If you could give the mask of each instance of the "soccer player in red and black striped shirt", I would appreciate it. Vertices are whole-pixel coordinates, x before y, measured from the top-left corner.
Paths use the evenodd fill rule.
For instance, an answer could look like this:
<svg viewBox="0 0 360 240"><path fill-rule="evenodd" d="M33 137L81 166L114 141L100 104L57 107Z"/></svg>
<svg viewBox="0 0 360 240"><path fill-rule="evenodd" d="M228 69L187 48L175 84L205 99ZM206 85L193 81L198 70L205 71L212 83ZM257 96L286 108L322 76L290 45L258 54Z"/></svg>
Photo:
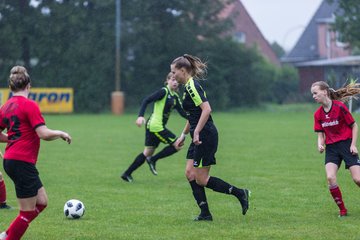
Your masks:
<svg viewBox="0 0 360 240"><path fill-rule="evenodd" d="M4 239L8 240L21 239L29 225L47 206L48 198L39 176L36 166L37 159L40 146L40 139L49 141L61 138L70 144L71 138L69 134L65 132L57 130L52 130L46 127L44 119L36 102L28 99L31 81L26 69L21 66L16 66L11 69L8 83L13 95L0 109L0 132L7 128L8 140L4 156L3 166L7 174L14 183L20 210L19 214L14 220L6 231L0 234L0 240Z"/></svg>
<svg viewBox="0 0 360 240"><path fill-rule="evenodd" d="M326 82L320 81L312 84L311 91L313 97L315 101L321 104L314 114L314 130L318 135L318 151L322 154L325 150L325 169L330 192L335 202L338 206L340 210L339 217L347 216L347 210L343 201L341 192L336 179L337 172L343 160L345 163L345 168L350 170L354 182L360 187L360 162L358 154L357 144L358 127L353 117L346 106L343 102L353 95L360 93L359 84L352 83L336 91L330 87Z"/></svg>

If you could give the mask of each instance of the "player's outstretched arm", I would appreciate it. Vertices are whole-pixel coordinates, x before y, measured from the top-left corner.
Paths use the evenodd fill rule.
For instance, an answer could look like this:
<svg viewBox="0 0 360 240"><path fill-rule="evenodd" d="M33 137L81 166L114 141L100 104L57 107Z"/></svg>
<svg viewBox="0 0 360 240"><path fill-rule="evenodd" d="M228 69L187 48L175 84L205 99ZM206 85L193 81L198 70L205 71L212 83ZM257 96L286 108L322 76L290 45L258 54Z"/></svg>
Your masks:
<svg viewBox="0 0 360 240"><path fill-rule="evenodd" d="M52 130L46 127L48 126L44 125L36 128L36 132L40 139L44 140L49 141L55 140L59 138L63 139L65 141L70 144L71 142L71 137L68 133L58 130Z"/></svg>

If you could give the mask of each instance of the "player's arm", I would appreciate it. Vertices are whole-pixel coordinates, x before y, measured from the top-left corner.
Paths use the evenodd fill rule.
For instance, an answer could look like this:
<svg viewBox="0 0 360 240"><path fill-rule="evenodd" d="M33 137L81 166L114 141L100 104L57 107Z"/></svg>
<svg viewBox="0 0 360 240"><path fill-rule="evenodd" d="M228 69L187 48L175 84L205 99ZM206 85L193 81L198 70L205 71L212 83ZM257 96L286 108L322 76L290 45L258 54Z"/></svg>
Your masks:
<svg viewBox="0 0 360 240"><path fill-rule="evenodd" d="M318 132L318 141L317 139L318 145L318 150L321 154L325 149L325 136L324 132Z"/></svg>
<svg viewBox="0 0 360 240"><path fill-rule="evenodd" d="M208 101L204 102L203 101L200 105L201 110L202 108L202 112L200 118L194 131L193 141L195 145L198 145L202 143L199 138L199 134L203 128L207 121L212 111L210 105Z"/></svg>
<svg viewBox="0 0 360 240"><path fill-rule="evenodd" d="M56 139L60 138L69 143L70 145L71 141L71 137L68 133L58 130L53 130L46 127L48 126L44 125L38 126L35 130L40 139L48 141L56 140Z"/></svg>
<svg viewBox="0 0 360 240"><path fill-rule="evenodd" d="M187 121L182 133L181 134L180 136L175 143L175 147L178 148L176 147L181 147L184 143L186 136L189 132L190 130L190 126L189 121Z"/></svg>
<svg viewBox="0 0 360 240"><path fill-rule="evenodd" d="M144 115L148 104L149 104L156 101L161 99L165 96L166 92L167 91L163 88L146 97L142 102L138 116L138 117L135 123L138 127L141 127L142 124L145 124L145 120Z"/></svg>
<svg viewBox="0 0 360 240"><path fill-rule="evenodd" d="M354 122L351 127L352 127L352 140L350 148L351 153L355 155L359 153L358 152L356 145L357 143L358 131L358 127L356 123L357 122Z"/></svg>

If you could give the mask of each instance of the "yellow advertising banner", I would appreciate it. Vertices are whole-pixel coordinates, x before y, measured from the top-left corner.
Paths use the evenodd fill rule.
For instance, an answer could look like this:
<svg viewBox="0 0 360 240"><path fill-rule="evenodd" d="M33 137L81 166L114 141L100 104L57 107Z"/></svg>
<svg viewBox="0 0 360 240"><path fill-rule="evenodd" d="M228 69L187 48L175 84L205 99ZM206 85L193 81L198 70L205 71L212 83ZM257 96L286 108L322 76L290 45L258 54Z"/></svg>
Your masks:
<svg viewBox="0 0 360 240"><path fill-rule="evenodd" d="M72 88L31 88L30 93L28 98L35 101L39 104L40 109L42 113L73 113L73 105L74 97ZM11 90L4 88L0 88L0 105L3 105L12 95Z"/></svg>

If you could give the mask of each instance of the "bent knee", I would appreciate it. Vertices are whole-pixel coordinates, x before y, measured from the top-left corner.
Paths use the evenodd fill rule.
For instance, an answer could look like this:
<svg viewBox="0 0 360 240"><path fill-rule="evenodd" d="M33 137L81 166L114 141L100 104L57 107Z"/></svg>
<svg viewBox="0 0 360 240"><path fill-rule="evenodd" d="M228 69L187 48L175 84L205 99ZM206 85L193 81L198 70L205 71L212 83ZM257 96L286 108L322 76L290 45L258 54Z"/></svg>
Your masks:
<svg viewBox="0 0 360 240"><path fill-rule="evenodd" d="M185 175L188 180L191 181L195 179L195 172L190 169L186 169L185 171Z"/></svg>
<svg viewBox="0 0 360 240"><path fill-rule="evenodd" d="M353 179L354 183L358 185L359 187L360 185L360 177L356 177L354 178Z"/></svg>
<svg viewBox="0 0 360 240"><path fill-rule="evenodd" d="M337 184L336 183L337 180L335 175L328 175L327 178L328 184L331 185Z"/></svg>
<svg viewBox="0 0 360 240"><path fill-rule="evenodd" d="M196 179L196 183L201 186L205 187L207 184L207 183L206 179Z"/></svg>

